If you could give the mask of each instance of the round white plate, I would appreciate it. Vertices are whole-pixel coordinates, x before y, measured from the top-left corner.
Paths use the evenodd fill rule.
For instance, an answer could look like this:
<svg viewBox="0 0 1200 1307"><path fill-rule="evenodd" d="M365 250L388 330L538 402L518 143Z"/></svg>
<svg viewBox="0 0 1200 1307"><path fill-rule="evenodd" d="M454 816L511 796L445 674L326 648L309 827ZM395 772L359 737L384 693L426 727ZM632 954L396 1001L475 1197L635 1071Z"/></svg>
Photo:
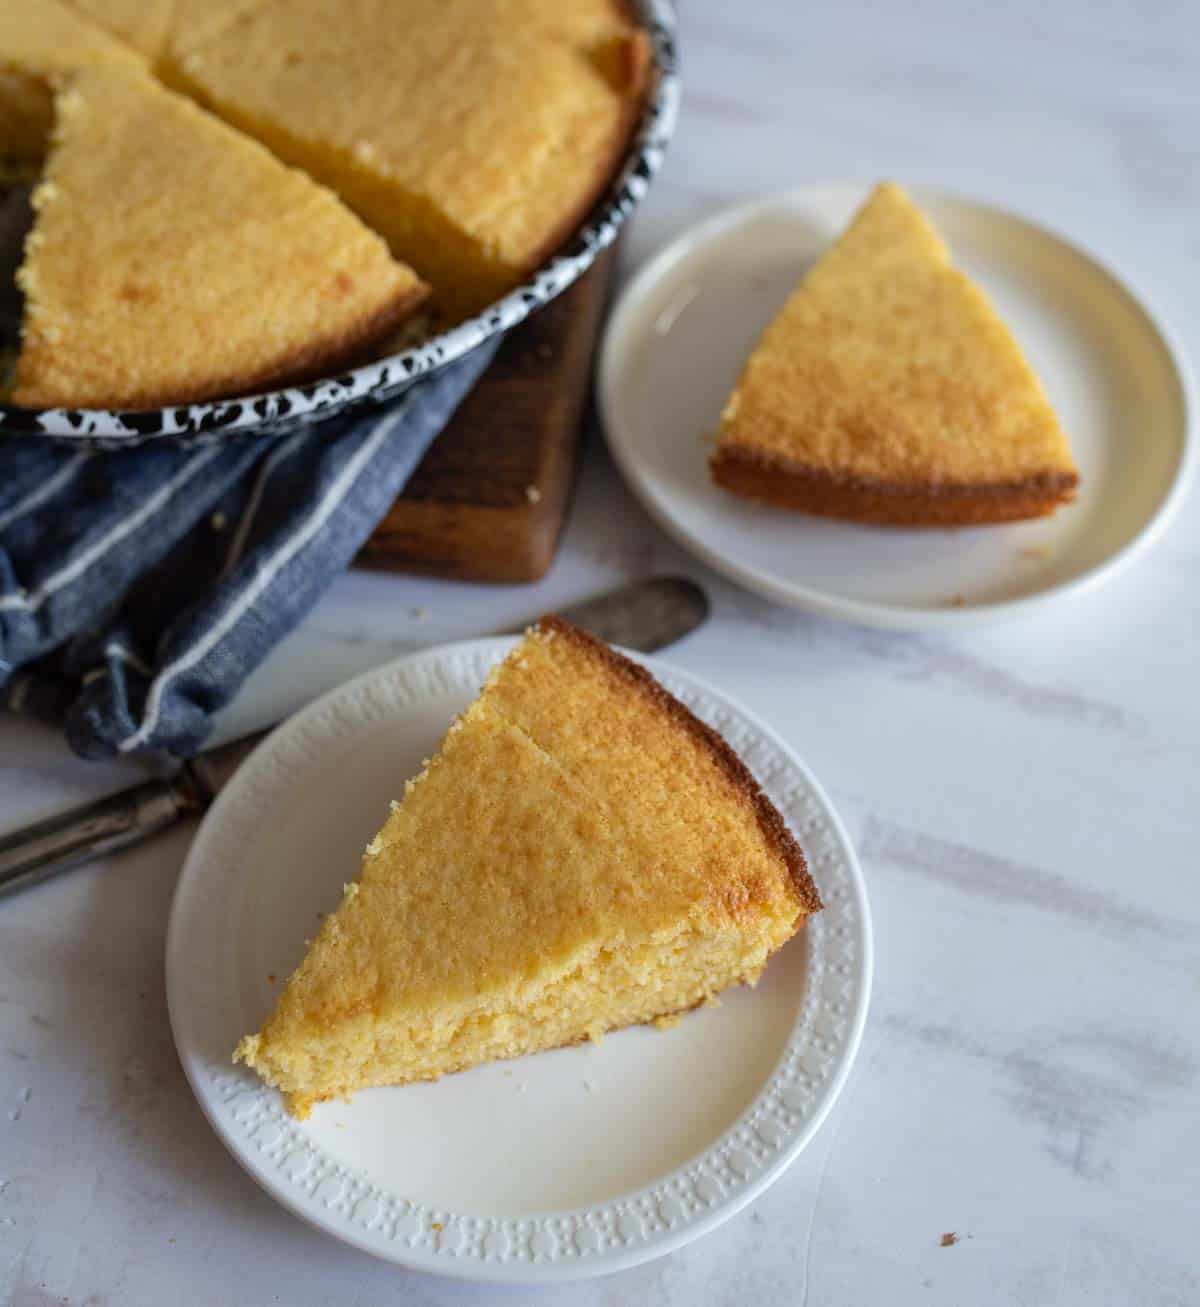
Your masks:
<svg viewBox="0 0 1200 1307"><path fill-rule="evenodd" d="M600 404L610 447L629 484L659 525L711 566L774 600L870 625L928 629L1018 614L1053 598L1094 586L1151 543L1180 499L1188 455L1191 385L1170 334L1125 282L1091 255L1030 221L974 202L914 187L914 196L945 237L958 263L986 289L1037 369L1069 434L1082 475L1078 499L1049 518L1020 524L954 530L881 528L839 522L749 503L711 484L707 464L722 407L750 350L802 273L844 227L869 190L855 184L807 187L718 215L685 233L641 270L623 294L608 324L600 362Z"/></svg>
<svg viewBox="0 0 1200 1307"><path fill-rule="evenodd" d="M351 1103L322 1103L306 1123L286 1116L279 1095L229 1059L238 1036L259 1027L325 911L334 909L389 805L514 641L495 639L442 647L371 672L319 700L276 731L241 768L202 823L178 885L167 936L167 990L172 1026L182 1063L202 1108L233 1155L269 1193L311 1223L375 1255L419 1269L467 1278L529 1282L570 1279L619 1269L667 1252L719 1224L767 1186L811 1139L846 1079L865 1021L871 973L871 939L862 877L838 817L809 771L771 731L715 691L650 659L660 680L737 748L801 840L826 907L770 964L758 988L733 991L668 1031L637 1027L586 1045L474 1069L433 1083L360 1092Z"/></svg>

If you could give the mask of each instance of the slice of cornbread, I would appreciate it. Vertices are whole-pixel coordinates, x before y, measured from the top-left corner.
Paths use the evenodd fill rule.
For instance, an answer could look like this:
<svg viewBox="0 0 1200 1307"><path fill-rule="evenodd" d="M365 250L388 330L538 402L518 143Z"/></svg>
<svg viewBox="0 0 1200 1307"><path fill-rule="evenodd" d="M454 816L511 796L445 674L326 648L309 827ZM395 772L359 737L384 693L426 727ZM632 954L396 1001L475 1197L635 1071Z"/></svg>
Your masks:
<svg viewBox="0 0 1200 1307"><path fill-rule="evenodd" d="M76 74L57 97L57 122L45 174L34 195L35 220L17 279L27 298L13 402L33 406L146 406L209 397L312 374L337 363L394 326L422 297L425 289L413 271L391 260L385 245L330 194L206 112L138 72L96 67Z"/></svg>
<svg viewBox="0 0 1200 1307"><path fill-rule="evenodd" d="M1079 479L1068 442L1040 382L1017 343L982 291L952 264L949 249L901 187L884 183L875 190L846 231L805 277L757 344L725 409L711 471L717 483L738 494L774 505L871 523L945 526L999 522L1045 515L1071 498Z"/></svg>
<svg viewBox="0 0 1200 1307"><path fill-rule="evenodd" d="M755 983L767 960L821 904L800 849L749 773L723 741L637 666L559 618L544 619L495 672L368 847L361 875L326 922L260 1033L242 1039L234 1055L286 1094L291 1111L305 1116L314 1101L377 1085L401 1084L565 1044L693 1007L734 982Z"/></svg>
<svg viewBox="0 0 1200 1307"><path fill-rule="evenodd" d="M571 233L598 196L619 158L640 102L648 63L647 40L616 1L567 6L556 0L406 0L399 17L393 0L263 0L214 32L177 45L170 77L216 112L332 188L433 285L435 300L451 318L479 309L524 278Z"/></svg>
<svg viewBox="0 0 1200 1307"><path fill-rule="evenodd" d="M55 83L65 75L81 67L104 65L138 69L145 65L139 54L58 0L7 0L0 4L0 156L34 164L44 157L53 122L53 92Z"/></svg>
<svg viewBox="0 0 1200 1307"><path fill-rule="evenodd" d="M66 0L70 5L88 19L137 50L150 61L156 61L164 49L174 16L176 0Z"/></svg>

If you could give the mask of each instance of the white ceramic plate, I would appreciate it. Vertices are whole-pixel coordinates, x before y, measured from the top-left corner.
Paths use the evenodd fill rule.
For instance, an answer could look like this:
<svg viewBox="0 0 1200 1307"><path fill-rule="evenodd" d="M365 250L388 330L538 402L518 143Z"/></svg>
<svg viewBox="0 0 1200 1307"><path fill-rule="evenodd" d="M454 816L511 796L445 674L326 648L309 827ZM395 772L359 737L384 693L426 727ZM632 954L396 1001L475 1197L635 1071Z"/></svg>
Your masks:
<svg viewBox="0 0 1200 1307"><path fill-rule="evenodd" d="M285 1115L279 1096L229 1059L238 1036L259 1026L324 911L334 908L387 808L514 641L486 639L420 653L360 678L326 696L281 727L249 759L203 821L178 884L167 941L167 989L172 1026L182 1063L204 1112L235 1157L268 1192L309 1222L375 1255L417 1268L465 1278L530 1282L576 1278L619 1269L667 1252L722 1222L776 1178L816 1132L845 1080L861 1035L871 983L871 941L863 882L847 837L821 788L791 751L760 722L694 679L648 660L656 675L739 751L800 838L827 907L771 963L757 989L735 991L666 1032L643 1027L608 1036L603 1042L482 1067L434 1083L361 1092L351 1103L323 1103L304 1124Z"/></svg>
<svg viewBox="0 0 1200 1307"><path fill-rule="evenodd" d="M860 185L811 186L716 216L687 232L651 261L628 286L609 322L600 363L600 402L611 451L634 491L661 526L715 569L775 600L866 624L911 628L943 627L1026 612L1036 604L1095 585L1151 543L1180 499L1189 452L1190 382L1169 332L1122 279L1087 252L1025 219L981 204L917 188L913 194L949 242L958 263L988 291L1037 368L1071 438L1083 481L1077 500L1050 518L1006 526L948 530L904 530L836 522L748 503L711 484L707 466L720 411L749 351L802 272L843 228L868 191Z"/></svg>

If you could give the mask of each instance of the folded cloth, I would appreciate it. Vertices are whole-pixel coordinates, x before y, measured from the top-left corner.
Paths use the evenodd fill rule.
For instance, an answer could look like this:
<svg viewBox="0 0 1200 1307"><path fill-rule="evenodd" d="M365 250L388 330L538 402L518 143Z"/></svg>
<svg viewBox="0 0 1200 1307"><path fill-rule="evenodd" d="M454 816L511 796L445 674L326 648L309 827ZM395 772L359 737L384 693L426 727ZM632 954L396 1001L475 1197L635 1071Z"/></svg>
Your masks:
<svg viewBox="0 0 1200 1307"><path fill-rule="evenodd" d="M282 437L244 437L188 448L152 443L122 452L78 452L32 438L0 440L0 687L18 669L41 659L78 688L66 722L72 748L87 758L154 750L186 758L201 749L215 712L229 702L250 672L301 619L354 556L495 352L497 340L413 387L386 408L308 427Z"/></svg>

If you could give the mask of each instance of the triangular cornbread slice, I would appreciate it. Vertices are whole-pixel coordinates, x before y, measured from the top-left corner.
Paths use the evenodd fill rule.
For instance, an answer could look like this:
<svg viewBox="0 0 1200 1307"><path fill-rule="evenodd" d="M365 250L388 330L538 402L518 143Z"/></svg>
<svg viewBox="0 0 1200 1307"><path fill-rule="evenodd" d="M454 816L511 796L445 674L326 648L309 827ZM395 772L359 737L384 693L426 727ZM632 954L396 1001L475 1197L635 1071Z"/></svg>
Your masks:
<svg viewBox="0 0 1200 1307"><path fill-rule="evenodd" d="M884 183L874 191L846 231L805 277L757 344L725 409L711 474L719 484L745 497L818 514L880 524L945 526L999 522L1045 515L1071 498L1079 479L1068 442L1041 384L1017 343L982 291L951 263L950 251L901 187Z"/></svg>
<svg viewBox="0 0 1200 1307"><path fill-rule="evenodd" d="M723 740L672 697L645 671L561 619L543 619L494 673L367 849L361 875L326 922L260 1033L241 1040L234 1055L287 1094L290 1109L304 1116L314 1101L371 1086L430 1079L486 1061L551 1048L691 1008L733 983L755 983L766 961L821 904L800 849L763 793Z"/></svg>
<svg viewBox="0 0 1200 1307"><path fill-rule="evenodd" d="M79 72L57 98L57 126L43 180L34 194L35 221L17 280L27 297L13 401L20 405L145 407L235 393L312 375L337 364L392 328L423 296L425 288L412 271L392 260L385 245L329 193L208 113L142 74L99 68Z"/></svg>
<svg viewBox="0 0 1200 1307"><path fill-rule="evenodd" d="M333 189L433 285L436 301L451 318L480 309L533 271L578 225L610 177L638 110L648 67L648 41L617 0L564 4L556 0L409 0L399 20L391 0L263 0L235 21L173 45L170 78L197 99Z"/></svg>
<svg viewBox="0 0 1200 1307"><path fill-rule="evenodd" d="M82 67L105 65L137 69L145 67L142 57L107 32L58 0L5 0L0 5L0 155L7 160L33 164L43 159L54 121L53 90L60 78Z"/></svg>

